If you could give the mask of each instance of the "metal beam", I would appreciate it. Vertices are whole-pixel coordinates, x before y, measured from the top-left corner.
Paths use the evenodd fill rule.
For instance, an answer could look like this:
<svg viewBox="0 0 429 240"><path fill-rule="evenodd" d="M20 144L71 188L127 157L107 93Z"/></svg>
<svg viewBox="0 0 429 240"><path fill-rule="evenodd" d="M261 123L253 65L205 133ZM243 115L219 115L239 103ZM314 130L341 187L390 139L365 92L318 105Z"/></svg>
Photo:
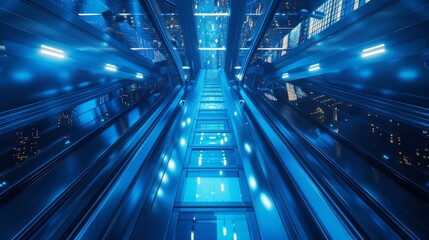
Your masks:
<svg viewBox="0 0 429 240"><path fill-rule="evenodd" d="M235 17L229 18L228 26L229 26L228 30L227 39L227 47L228 51L226 52L225 61L225 71L229 79L234 79L234 65L237 60L237 55L238 55L241 31L241 28L244 20L246 5L246 1L230 1L230 15Z"/></svg>
<svg viewBox="0 0 429 240"><path fill-rule="evenodd" d="M156 31L160 36L162 41L167 48L168 52L173 59L176 68L179 74L180 79L183 86L185 82L185 74L182 68L182 65L180 57L178 53L174 48L171 42L171 37L168 32L160 10L156 0L140 0L141 5L143 6Z"/></svg>
<svg viewBox="0 0 429 240"><path fill-rule="evenodd" d="M265 7L256 27L255 28L252 34L252 38L253 40L250 46L249 50L244 58L240 71L239 75L244 77L247 70L247 69L253 55L257 49L271 21L274 16L278 6L280 2L280 0L272 0L270 1L266 1L268 2L265 6L267 7Z"/></svg>
<svg viewBox="0 0 429 240"><path fill-rule="evenodd" d="M192 0L184 0L176 5L180 23L181 29L182 27L183 38L186 50L186 53L189 58L190 69L191 79L195 78L198 74L201 66L200 57L198 47L197 29L193 12L194 6Z"/></svg>

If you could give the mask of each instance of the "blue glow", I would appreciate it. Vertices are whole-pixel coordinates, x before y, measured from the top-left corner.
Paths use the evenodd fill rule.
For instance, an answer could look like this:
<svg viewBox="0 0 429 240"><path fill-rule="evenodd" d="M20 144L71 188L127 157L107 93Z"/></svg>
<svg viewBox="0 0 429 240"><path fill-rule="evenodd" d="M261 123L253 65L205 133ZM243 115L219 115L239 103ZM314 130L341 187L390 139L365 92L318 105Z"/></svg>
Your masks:
<svg viewBox="0 0 429 240"><path fill-rule="evenodd" d="M117 71L117 67L114 65L110 64L106 64L105 67L105 69L109 71L116 72Z"/></svg>
<svg viewBox="0 0 429 240"><path fill-rule="evenodd" d="M289 78L289 74L287 73L283 73L282 75L282 79L284 79Z"/></svg>
<svg viewBox="0 0 429 240"><path fill-rule="evenodd" d="M66 145L70 144L71 141L70 140L66 140L65 143Z"/></svg>
<svg viewBox="0 0 429 240"><path fill-rule="evenodd" d="M272 203L271 201L265 193L261 193L260 198L263 204L267 210L271 210L272 208Z"/></svg>
<svg viewBox="0 0 429 240"><path fill-rule="evenodd" d="M181 127L186 127L186 122L184 120L181 125L183 126Z"/></svg>
<svg viewBox="0 0 429 240"><path fill-rule="evenodd" d="M24 70L17 70L19 71L15 71L12 76L13 76L13 79L17 80L19 82L28 82L32 79L33 75L29 72Z"/></svg>
<svg viewBox="0 0 429 240"><path fill-rule="evenodd" d="M141 79L145 78L144 77L143 74L139 73L136 73L136 78Z"/></svg>
<svg viewBox="0 0 429 240"><path fill-rule="evenodd" d="M308 70L311 72L316 71L320 69L320 64L318 63L316 64L312 64L314 65L309 66Z"/></svg>
<svg viewBox="0 0 429 240"><path fill-rule="evenodd" d="M385 154L383 155L383 159L384 159L388 160L389 158L389 156Z"/></svg>
<svg viewBox="0 0 429 240"><path fill-rule="evenodd" d="M246 151L249 153L251 152L251 148L249 144L246 143L244 146Z"/></svg>
<svg viewBox="0 0 429 240"><path fill-rule="evenodd" d="M41 45L41 49L40 52L45 55L51 56L53 57L62 59L65 58L64 52L61 50L44 45Z"/></svg>
<svg viewBox="0 0 429 240"><path fill-rule="evenodd" d="M400 79L404 80L408 82L409 82L413 81L417 79L419 75L418 71L417 71L414 69L404 69L400 71L399 71L398 75Z"/></svg>
<svg viewBox="0 0 429 240"><path fill-rule="evenodd" d="M180 144L183 146L187 145L186 144L186 140L183 138L180 139Z"/></svg>
<svg viewBox="0 0 429 240"><path fill-rule="evenodd" d="M77 86L82 87L88 86L91 84L88 82L84 82L82 83L81 83Z"/></svg>
<svg viewBox="0 0 429 240"><path fill-rule="evenodd" d="M176 169L176 164L174 160L172 159L171 158L168 164L168 169L171 171L175 171Z"/></svg>
<svg viewBox="0 0 429 240"><path fill-rule="evenodd" d="M188 123L186 124L190 124L191 122L191 118L187 118L186 122Z"/></svg>
<svg viewBox="0 0 429 240"><path fill-rule="evenodd" d="M256 190L257 188L257 183L254 177L252 176L250 176L249 179L249 185L252 190Z"/></svg>
<svg viewBox="0 0 429 240"><path fill-rule="evenodd" d="M380 54L385 52L385 45L383 44L381 44L379 45L362 50L362 52L361 56L364 58Z"/></svg>

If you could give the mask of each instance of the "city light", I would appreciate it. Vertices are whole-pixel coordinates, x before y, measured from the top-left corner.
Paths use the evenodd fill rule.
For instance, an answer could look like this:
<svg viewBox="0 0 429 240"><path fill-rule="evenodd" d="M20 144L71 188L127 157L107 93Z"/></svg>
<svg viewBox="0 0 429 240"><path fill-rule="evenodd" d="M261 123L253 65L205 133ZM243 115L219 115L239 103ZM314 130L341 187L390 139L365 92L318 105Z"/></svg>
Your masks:
<svg viewBox="0 0 429 240"><path fill-rule="evenodd" d="M241 69L241 66L235 66L234 69Z"/></svg>
<svg viewBox="0 0 429 240"><path fill-rule="evenodd" d="M65 58L64 52L61 50L44 45L41 45L41 53L47 55L62 59Z"/></svg>
<svg viewBox="0 0 429 240"><path fill-rule="evenodd" d="M190 69L190 66L182 66L182 69Z"/></svg>
<svg viewBox="0 0 429 240"><path fill-rule="evenodd" d="M315 64L314 64L310 66L309 66L308 70L311 72L316 71L320 69L320 67L319 63Z"/></svg>
<svg viewBox="0 0 429 240"><path fill-rule="evenodd" d="M110 64L106 64L105 67L106 70L116 72L117 71L117 67L114 65Z"/></svg>
<svg viewBox="0 0 429 240"><path fill-rule="evenodd" d="M383 44L382 44L369 48L362 50L362 54L360 55L364 58L386 52L385 51L385 45Z"/></svg>
<svg viewBox="0 0 429 240"><path fill-rule="evenodd" d="M144 77L143 74L139 73L136 73L136 78L141 79L145 78Z"/></svg>

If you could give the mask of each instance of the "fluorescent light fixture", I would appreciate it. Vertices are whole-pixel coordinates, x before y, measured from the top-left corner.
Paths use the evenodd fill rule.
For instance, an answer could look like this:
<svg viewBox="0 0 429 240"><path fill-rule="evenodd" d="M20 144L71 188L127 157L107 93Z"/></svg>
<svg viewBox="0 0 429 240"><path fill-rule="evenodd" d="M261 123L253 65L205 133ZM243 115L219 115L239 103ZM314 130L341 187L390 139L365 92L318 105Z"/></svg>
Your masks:
<svg viewBox="0 0 429 240"><path fill-rule="evenodd" d="M283 73L282 75L282 79L284 79L289 78L289 74L287 73Z"/></svg>
<svg viewBox="0 0 429 240"><path fill-rule="evenodd" d="M65 58L64 52L61 50L44 45L41 45L41 53L43 54L52 56L57 58L61 58L61 59Z"/></svg>
<svg viewBox="0 0 429 240"><path fill-rule="evenodd" d="M227 234L227 230L225 226L223 226L223 236L226 236Z"/></svg>
<svg viewBox="0 0 429 240"><path fill-rule="evenodd" d="M360 55L364 58L386 52L385 51L385 45L383 44L382 44L366 49L362 50L362 54Z"/></svg>
<svg viewBox="0 0 429 240"><path fill-rule="evenodd" d="M136 73L136 78L141 79L145 78L144 77L143 74L139 73Z"/></svg>
<svg viewBox="0 0 429 240"><path fill-rule="evenodd" d="M226 48L224 47L215 48L205 47L200 47L199 50L212 51L226 51Z"/></svg>
<svg viewBox="0 0 429 240"><path fill-rule="evenodd" d="M241 66L235 66L234 69L241 69Z"/></svg>
<svg viewBox="0 0 429 240"><path fill-rule="evenodd" d="M214 17L223 16L230 16L230 14L228 13L194 13L194 16L216 16Z"/></svg>
<svg viewBox="0 0 429 240"><path fill-rule="evenodd" d="M320 68L320 67L319 63L315 64L314 64L310 66L309 67L308 69L310 72L319 70Z"/></svg>
<svg viewBox="0 0 429 240"><path fill-rule="evenodd" d="M117 67L114 65L110 64L106 64L105 67L106 70L116 72L117 71Z"/></svg>
<svg viewBox="0 0 429 240"><path fill-rule="evenodd" d="M190 69L190 66L182 66L182 69Z"/></svg>
<svg viewBox="0 0 429 240"><path fill-rule="evenodd" d="M221 191L224 192L225 190L224 183L221 183Z"/></svg>

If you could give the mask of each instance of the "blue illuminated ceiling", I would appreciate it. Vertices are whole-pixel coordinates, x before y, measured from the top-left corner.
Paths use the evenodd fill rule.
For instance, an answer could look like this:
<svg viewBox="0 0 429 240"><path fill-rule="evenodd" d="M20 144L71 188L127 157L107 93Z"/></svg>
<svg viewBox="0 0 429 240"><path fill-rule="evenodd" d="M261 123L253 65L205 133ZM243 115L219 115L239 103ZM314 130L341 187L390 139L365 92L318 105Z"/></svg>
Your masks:
<svg viewBox="0 0 429 240"><path fill-rule="evenodd" d="M142 7L138 0L126 1L92 0L84 0L80 1L68 0L52 0L57 4L79 16L84 20L132 50L137 52L145 59L151 62L158 62L163 61L169 58L168 54L146 13Z"/></svg>
<svg viewBox="0 0 429 240"><path fill-rule="evenodd" d="M225 57L226 45L226 38L228 26L229 8L228 0L219 0L215 1L211 0L194 0L194 12L198 38L198 45L200 52L201 61L203 68L218 68L223 67Z"/></svg>

